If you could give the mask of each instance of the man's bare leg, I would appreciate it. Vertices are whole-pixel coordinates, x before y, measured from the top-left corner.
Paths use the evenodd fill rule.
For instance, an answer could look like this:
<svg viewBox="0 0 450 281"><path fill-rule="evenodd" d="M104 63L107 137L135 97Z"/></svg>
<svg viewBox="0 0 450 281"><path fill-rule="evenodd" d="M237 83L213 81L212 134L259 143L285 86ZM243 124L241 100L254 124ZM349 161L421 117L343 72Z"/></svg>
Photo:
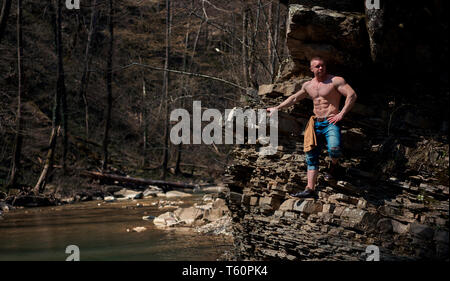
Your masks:
<svg viewBox="0 0 450 281"><path fill-rule="evenodd" d="M317 181L318 171L319 170L308 170L307 173L307 184L306 189L309 189L314 190Z"/></svg>
<svg viewBox="0 0 450 281"><path fill-rule="evenodd" d="M304 191L296 193L297 194L290 194L291 197L302 198L311 198L311 197L315 198L317 197L316 193L314 189L316 184L318 174L318 170L308 170L307 173L307 178L308 182L306 187Z"/></svg>

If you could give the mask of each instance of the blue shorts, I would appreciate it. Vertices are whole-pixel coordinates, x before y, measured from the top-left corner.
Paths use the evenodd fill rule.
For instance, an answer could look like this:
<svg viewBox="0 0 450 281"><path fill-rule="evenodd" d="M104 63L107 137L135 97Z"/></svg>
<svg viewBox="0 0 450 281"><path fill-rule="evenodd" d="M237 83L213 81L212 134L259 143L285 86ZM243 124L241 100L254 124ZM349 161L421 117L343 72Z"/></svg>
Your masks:
<svg viewBox="0 0 450 281"><path fill-rule="evenodd" d="M319 156L326 142L329 155L332 159L335 158L339 158L341 155L340 145L341 135L341 131L339 126L334 124L330 124L327 120L320 122L315 120L314 126L317 142L317 146L312 149L306 153L306 157L307 167L308 170L318 170L319 166Z"/></svg>

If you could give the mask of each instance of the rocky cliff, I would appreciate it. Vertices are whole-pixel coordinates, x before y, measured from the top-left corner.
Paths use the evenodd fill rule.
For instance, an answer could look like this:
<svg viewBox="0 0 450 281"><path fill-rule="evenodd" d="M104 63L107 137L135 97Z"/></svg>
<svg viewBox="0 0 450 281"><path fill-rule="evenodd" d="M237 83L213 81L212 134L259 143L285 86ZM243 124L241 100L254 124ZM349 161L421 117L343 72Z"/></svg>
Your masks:
<svg viewBox="0 0 450 281"><path fill-rule="evenodd" d="M258 99L249 103L250 108L263 108L276 105L300 88L303 83L311 78L308 71L309 59L312 55L319 55L327 59L330 73L343 76L357 91L359 98L352 112L342 121L343 145L342 174L338 181L328 182L319 176L318 187L319 199L289 199L287 194L303 190L306 185L306 166L301 134L312 107L311 101L304 101L279 114L279 145L276 155L258 155L258 145L240 145L234 149L235 163L228 167L225 177L231 192L226 202L232 214L236 254L234 259L242 260L366 260L366 246L373 245L380 247L380 260L448 259L449 197L448 117L444 109L448 104L448 71L435 62L448 57L448 39L440 32L448 32L448 23L443 16L448 10L446 1L436 1L418 6L405 1L383 1L379 10L369 10L364 7L363 1L284 1L290 7L288 39L290 58L281 66L276 84L260 86ZM320 171L328 165L323 153Z"/></svg>

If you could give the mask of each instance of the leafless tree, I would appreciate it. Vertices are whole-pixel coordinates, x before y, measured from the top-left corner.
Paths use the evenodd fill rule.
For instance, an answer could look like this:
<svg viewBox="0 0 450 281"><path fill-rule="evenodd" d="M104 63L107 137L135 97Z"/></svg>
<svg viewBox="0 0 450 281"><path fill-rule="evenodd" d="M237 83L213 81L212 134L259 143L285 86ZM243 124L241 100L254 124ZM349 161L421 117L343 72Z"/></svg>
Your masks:
<svg viewBox="0 0 450 281"><path fill-rule="evenodd" d="M18 76L18 91L17 102L16 125L16 131L14 149L12 161L11 174L10 179L7 185L8 189L16 186L17 182L18 175L20 171L20 163L22 147L23 139L23 128L22 109L21 111L22 104L23 80L23 62L22 58L23 54L23 47L22 24L22 0L18 0L17 3L17 54Z"/></svg>
<svg viewBox="0 0 450 281"><path fill-rule="evenodd" d="M166 11L167 9L166 18L166 37L165 60L165 64L164 69L165 67L164 78L164 88L165 110L165 118L164 141L163 145L164 147L163 152L162 177L163 181L167 175L168 158L169 142L169 94L170 78L168 70L170 66L169 62L170 58L170 45L171 23L171 13L170 4L171 4L170 0L166 0Z"/></svg>
<svg viewBox="0 0 450 281"><path fill-rule="evenodd" d="M86 142L89 138L89 106L87 96L87 88L89 84L90 72L88 71L90 67L92 59L92 55L91 52L93 37L95 33L96 23L97 18L98 14L98 10L96 6L98 0L93 0L92 7L91 15L90 24L86 46L85 50L84 63L83 71L81 80L80 85L79 97L83 99L84 106L85 110L85 134Z"/></svg>
<svg viewBox="0 0 450 281"><path fill-rule="evenodd" d="M61 126L61 103L65 98L65 91L64 72L63 65L62 30L62 11L61 13L62 0L56 0L56 42L55 42L57 53L57 84L54 98L53 117L52 128L47 155L42 172L34 188L34 192L43 192L45 188L49 175L51 175L53 167L54 157L56 146L56 142Z"/></svg>
<svg viewBox="0 0 450 281"><path fill-rule="evenodd" d="M103 142L103 161L102 170L106 171L108 167L108 155L109 133L111 125L111 119L112 103L113 99L112 94L112 82L113 52L114 34L113 15L114 17L113 8L113 0L108 0L108 14L109 12L108 21L108 26L110 38L109 42L108 51L107 64L106 75L107 97L107 106L105 118L105 126Z"/></svg>
<svg viewBox="0 0 450 281"><path fill-rule="evenodd" d="M6 29L7 21L9 16L12 0L4 0L3 3L1 12L0 17L0 44L5 30Z"/></svg>

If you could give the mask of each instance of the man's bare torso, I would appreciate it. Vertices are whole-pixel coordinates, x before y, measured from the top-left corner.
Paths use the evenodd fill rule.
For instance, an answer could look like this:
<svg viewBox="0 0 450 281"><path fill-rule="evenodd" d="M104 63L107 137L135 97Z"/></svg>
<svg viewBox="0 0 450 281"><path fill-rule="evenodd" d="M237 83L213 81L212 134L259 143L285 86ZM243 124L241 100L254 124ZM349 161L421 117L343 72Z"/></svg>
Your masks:
<svg viewBox="0 0 450 281"><path fill-rule="evenodd" d="M339 107L341 95L336 89L332 79L336 76L331 75L327 75L327 77L324 81L320 82L315 78L314 78L305 85L305 89L306 91L313 101L314 107L313 111L316 116L321 118L335 116L339 111Z"/></svg>

